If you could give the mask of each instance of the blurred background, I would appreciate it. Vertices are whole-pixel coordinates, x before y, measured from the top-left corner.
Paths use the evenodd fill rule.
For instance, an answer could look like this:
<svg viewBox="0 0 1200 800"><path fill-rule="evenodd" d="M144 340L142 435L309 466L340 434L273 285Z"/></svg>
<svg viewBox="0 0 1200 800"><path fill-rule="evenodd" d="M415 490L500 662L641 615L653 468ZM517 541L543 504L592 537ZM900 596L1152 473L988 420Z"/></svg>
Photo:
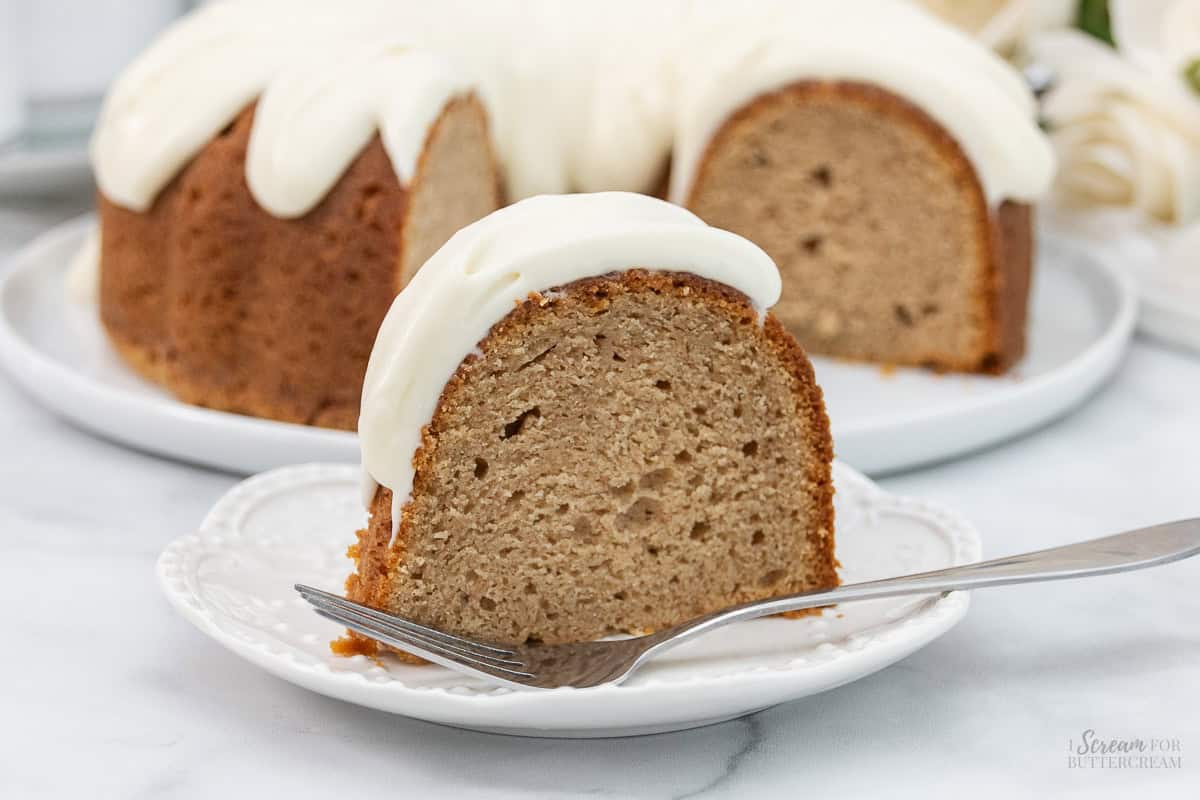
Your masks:
<svg viewBox="0 0 1200 800"><path fill-rule="evenodd" d="M86 141L108 84L163 28L195 4L188 0L0 0L0 191L9 197L86 189L90 175L86 160Z"/></svg>

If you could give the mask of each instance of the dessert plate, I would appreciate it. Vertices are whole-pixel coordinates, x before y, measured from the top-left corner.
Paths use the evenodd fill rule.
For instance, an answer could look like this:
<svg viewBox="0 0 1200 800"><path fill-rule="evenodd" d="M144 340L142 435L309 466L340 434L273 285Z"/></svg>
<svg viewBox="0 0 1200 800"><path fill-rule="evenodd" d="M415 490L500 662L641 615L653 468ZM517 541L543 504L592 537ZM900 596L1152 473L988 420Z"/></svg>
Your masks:
<svg viewBox="0 0 1200 800"><path fill-rule="evenodd" d="M356 467L314 464L279 469L253 477L236 486L213 507L197 533L175 540L161 555L156 566L160 583L172 605L199 629L245 659L279 677L319 693L375 709L454 726L515 735L583 738L650 734L711 724L837 687L873 673L913 653L950 629L967 611L966 593L866 601L826 610L820 618L764 619L725 628L674 649L647 665L623 685L533 692L500 688L435 665L412 666L393 658L335 657L327 645L342 632L337 625L317 616L291 588L297 581L337 591L351 567L345 549L364 520ZM979 561L981 544L974 528L953 514L921 502L889 495L852 469L836 463L837 549L842 580L855 582Z"/></svg>
<svg viewBox="0 0 1200 800"><path fill-rule="evenodd" d="M1009 375L998 377L939 375L912 369L888 370L815 358L817 376L826 394L838 457L873 475L960 455L1033 429L1079 405L1112 373L1127 348L1136 316L1135 291L1130 277L1065 240L1043 236L1032 295L1029 354ZM127 370L106 342L93 305L69 297L64 287L68 266L94 222L90 217L72 221L44 235L14 256L0 284L0 361L15 379L48 408L94 432L132 446L176 458L245 473L302 461L358 461L357 440L352 434L247 417L185 405Z"/></svg>

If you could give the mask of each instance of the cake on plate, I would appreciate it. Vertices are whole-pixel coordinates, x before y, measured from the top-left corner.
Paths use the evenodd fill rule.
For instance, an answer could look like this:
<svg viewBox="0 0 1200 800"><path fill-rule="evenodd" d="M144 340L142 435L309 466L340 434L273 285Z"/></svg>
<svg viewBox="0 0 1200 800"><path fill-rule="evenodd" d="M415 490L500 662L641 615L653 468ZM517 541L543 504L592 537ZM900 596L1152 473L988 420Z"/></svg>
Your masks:
<svg viewBox="0 0 1200 800"><path fill-rule="evenodd" d="M516 203L460 231L430 259L392 304L370 358L359 425L369 522L351 551L357 566L346 585L349 598L449 631L499 641L566 642L659 629L737 602L835 586L830 428L810 363L799 345L768 310L780 296L779 272L761 248L664 201L628 192L536 197ZM373 642L353 635L334 646L341 653L374 652Z"/></svg>
<svg viewBox="0 0 1200 800"><path fill-rule="evenodd" d="M448 235L501 205L538 194L619 190L662 196L761 245L779 264L784 284L777 317L814 353L875 362L1000 373L1021 356L1032 249L1030 207L1052 178L1053 156L1035 121L1033 98L1013 68L966 36L900 0L812 0L609 2L313 2L298 8L280 0L206 4L170 29L118 80L106 100L92 144L100 207L98 259L100 316L111 339L131 365L191 403L284 420L352 429L367 353L389 301Z"/></svg>
<svg viewBox="0 0 1200 800"><path fill-rule="evenodd" d="M163 71L173 77L174 61L159 65L154 49L115 86L94 141L99 186L99 312L106 334L127 363L189 403L279 420L353 430L371 342L391 301L421 264L455 231L499 206L499 177L482 104L442 62L408 49L354 55L334 47L339 60L360 59L359 70L378 69L388 80L374 94L313 96L315 79L333 67L319 57L282 70L254 103L220 109L153 107ZM143 124L167 140L158 146L139 141L126 128ZM319 99L346 119L344 129L327 131ZM322 88L333 94L347 91L338 80ZM218 99L231 89L215 77ZM203 138L200 149L180 145ZM212 124L224 126L208 140Z"/></svg>

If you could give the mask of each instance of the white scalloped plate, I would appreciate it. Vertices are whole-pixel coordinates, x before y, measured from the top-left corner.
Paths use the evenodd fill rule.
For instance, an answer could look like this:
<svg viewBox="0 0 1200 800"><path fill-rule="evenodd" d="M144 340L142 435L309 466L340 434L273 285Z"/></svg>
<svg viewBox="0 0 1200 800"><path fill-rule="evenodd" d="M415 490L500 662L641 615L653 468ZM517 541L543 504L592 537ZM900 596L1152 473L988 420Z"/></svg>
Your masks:
<svg viewBox="0 0 1200 800"><path fill-rule="evenodd" d="M760 620L725 628L664 654L621 686L530 692L496 688L437 666L411 666L393 659L343 658L331 654L327 643L342 633L337 625L316 616L291 588L297 581L337 591L351 566L344 551L363 522L357 468L316 464L278 469L249 479L232 489L211 511L197 533L173 541L160 556L156 570L168 599L189 621L232 651L281 678L325 695L385 711L464 728L526 736L597 737L648 734L711 724L837 687L875 672L907 656L946 632L963 617L969 604L966 593L862 602L826 611L821 618ZM836 464L837 548L843 582L855 582L973 562L980 558L979 536L966 521L928 504L890 495L850 468Z"/></svg>
<svg viewBox="0 0 1200 800"><path fill-rule="evenodd" d="M818 381L824 390L839 458L870 474L881 474L963 454L1017 436L1073 409L1098 388L1117 366L1128 345L1137 312L1132 279L1074 245L1043 236L1032 300L1028 355L1005 377L938 375L921 370L901 369L888 373L874 366L814 358ZM86 216L53 229L16 254L0 283L0 361L13 377L48 408L96 433L151 452L247 474L288 464L318 461L358 462L358 439L350 433L253 418L187 405L130 372L107 344L93 307L67 298L63 284L68 265L94 220Z"/></svg>

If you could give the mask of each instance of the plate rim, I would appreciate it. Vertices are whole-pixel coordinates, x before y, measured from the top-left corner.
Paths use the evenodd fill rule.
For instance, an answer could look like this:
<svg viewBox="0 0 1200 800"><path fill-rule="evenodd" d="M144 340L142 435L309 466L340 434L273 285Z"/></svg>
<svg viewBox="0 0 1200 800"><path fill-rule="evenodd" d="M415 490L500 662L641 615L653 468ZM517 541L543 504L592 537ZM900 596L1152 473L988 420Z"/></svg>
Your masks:
<svg viewBox="0 0 1200 800"><path fill-rule="evenodd" d="M494 707L526 702L524 698L571 697L576 702L591 702L592 698L618 693L620 697L728 687L753 674L759 680L792 682L801 674L812 676L843 669L848 660L884 657L884 664L851 677L850 682L871 674L898 660L887 658L885 651L896 643L917 642L905 655L918 651L957 625L969 609L969 593L957 591L926 599L925 604L886 626L890 630L906 629L907 636L871 640L859 649L842 649L832 658L812 663L799 656L774 667L758 666L716 674L578 689L569 687L535 692L501 688L486 691L454 686L415 686L395 677L385 683L371 683L359 672L330 670L323 662L304 663L292 649L261 639L249 643L222 628L217 622L218 611L202 603L188 584L187 556L201 553L196 544L207 537L221 539L234 519L267 493L318 481L357 481L359 469L347 464L311 463L270 469L239 482L217 500L195 532L174 539L166 545L156 561L155 573L159 586L173 608L211 639L271 674L318 693L392 713L421 718L411 709L401 711L381 703L369 704L351 695L365 687L370 694L397 700L435 697L458 708L475 708L481 701ZM835 483L844 488L851 486L865 498L936 522L939 532L953 544L953 565L978 561L983 547L978 529L955 512L934 503L887 492L849 465L834 461ZM825 685L818 693L842 684ZM467 727L487 727L463 723Z"/></svg>

